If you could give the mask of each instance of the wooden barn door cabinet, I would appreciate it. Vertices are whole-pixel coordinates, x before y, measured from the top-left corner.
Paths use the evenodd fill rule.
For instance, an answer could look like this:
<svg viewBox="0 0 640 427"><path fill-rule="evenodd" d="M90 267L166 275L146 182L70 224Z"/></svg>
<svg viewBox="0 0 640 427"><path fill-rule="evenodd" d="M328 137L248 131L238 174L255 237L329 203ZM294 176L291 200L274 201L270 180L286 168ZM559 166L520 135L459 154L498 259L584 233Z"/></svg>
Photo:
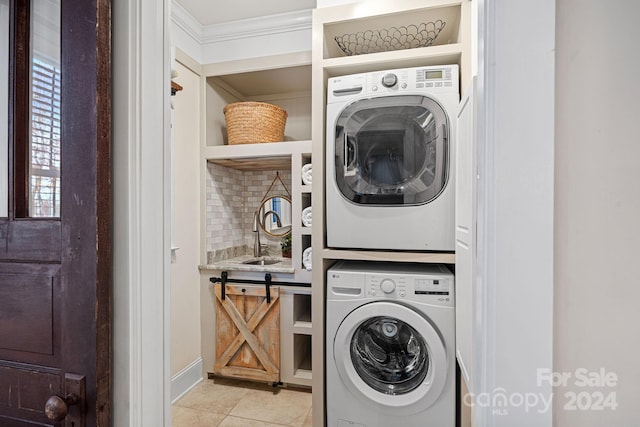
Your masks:
<svg viewBox="0 0 640 427"><path fill-rule="evenodd" d="M235 285L226 285L224 299L222 298L221 285L215 285L216 302L215 306L216 326L216 360L214 366L214 373L222 376L270 382L280 382L280 293L278 287L270 287L270 302L267 302L266 288L262 287Z"/></svg>

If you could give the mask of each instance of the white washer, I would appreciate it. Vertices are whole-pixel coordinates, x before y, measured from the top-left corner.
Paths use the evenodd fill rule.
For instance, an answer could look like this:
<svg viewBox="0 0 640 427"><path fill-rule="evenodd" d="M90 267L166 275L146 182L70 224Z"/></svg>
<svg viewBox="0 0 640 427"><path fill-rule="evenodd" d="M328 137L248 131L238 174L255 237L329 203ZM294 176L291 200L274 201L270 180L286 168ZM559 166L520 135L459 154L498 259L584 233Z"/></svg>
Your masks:
<svg viewBox="0 0 640 427"><path fill-rule="evenodd" d="M456 112L459 101L458 65L444 65L391 70L330 78L328 84L326 124L326 181L327 243L329 247L397 250L454 251L454 175Z"/></svg>
<svg viewBox="0 0 640 427"><path fill-rule="evenodd" d="M445 266L341 261L327 271L326 336L326 405L327 427L426 427L454 427L456 418L455 398L455 327L454 276Z"/></svg>

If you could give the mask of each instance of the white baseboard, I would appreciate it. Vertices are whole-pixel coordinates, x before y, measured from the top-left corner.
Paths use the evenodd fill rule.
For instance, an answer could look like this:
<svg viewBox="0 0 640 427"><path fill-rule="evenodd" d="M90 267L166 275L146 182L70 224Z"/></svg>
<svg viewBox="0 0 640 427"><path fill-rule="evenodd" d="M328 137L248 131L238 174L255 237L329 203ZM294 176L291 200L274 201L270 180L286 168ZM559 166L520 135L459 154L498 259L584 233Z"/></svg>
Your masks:
<svg viewBox="0 0 640 427"><path fill-rule="evenodd" d="M203 364L202 358L199 358L193 362L171 378L171 403L174 403L203 380L202 374Z"/></svg>

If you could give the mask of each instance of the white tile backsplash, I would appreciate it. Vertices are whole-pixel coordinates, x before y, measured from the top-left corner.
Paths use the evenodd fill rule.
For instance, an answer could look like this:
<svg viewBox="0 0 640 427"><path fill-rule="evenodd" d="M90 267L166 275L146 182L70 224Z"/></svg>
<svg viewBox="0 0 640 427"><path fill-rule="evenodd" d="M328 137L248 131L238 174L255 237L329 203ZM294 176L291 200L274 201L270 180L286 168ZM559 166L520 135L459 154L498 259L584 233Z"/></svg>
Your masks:
<svg viewBox="0 0 640 427"><path fill-rule="evenodd" d="M276 171L241 171L215 164L208 164L206 184L206 244L207 252L217 251L229 248L243 246L253 247L254 236L252 230L254 212L259 206L276 175ZM269 254L278 255L280 238L269 237L261 229L260 234L261 243L269 245ZM291 170L279 170L280 177L291 192ZM268 195L285 194L286 192L278 181Z"/></svg>

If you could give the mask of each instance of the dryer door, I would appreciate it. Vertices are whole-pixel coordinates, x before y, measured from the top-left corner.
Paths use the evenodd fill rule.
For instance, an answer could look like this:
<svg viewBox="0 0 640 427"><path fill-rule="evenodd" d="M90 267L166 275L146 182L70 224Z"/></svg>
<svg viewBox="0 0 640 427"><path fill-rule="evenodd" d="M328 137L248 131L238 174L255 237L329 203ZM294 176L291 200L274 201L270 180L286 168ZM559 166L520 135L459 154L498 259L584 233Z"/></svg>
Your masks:
<svg viewBox="0 0 640 427"><path fill-rule="evenodd" d="M435 199L446 186L449 171L448 156L449 148L448 144L449 126L447 115L440 104L427 96L415 95L398 95L359 100L347 106L338 117L335 126L335 159L329 160L335 162L335 180L342 196L351 202L360 205L422 205Z"/></svg>
<svg viewBox="0 0 640 427"><path fill-rule="evenodd" d="M352 394L361 396L371 404L384 406L386 410L397 410L403 414L416 413L429 407L437 400L443 390L448 372L445 347L438 333L426 318L407 306L389 302L374 302L360 307L350 313L339 326L334 339L333 354L340 377Z"/></svg>

